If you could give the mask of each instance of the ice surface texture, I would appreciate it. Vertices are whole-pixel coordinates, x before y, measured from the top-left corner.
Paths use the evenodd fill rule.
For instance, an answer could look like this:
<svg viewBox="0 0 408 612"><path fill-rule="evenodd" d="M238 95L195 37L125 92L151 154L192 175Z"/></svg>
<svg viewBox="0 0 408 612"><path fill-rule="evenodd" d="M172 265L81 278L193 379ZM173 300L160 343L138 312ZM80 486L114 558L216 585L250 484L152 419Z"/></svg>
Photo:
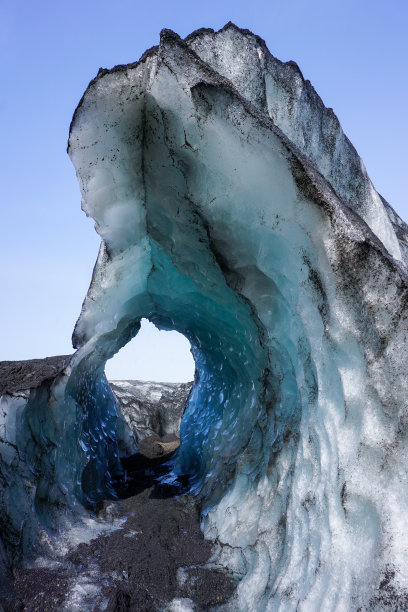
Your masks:
<svg viewBox="0 0 408 612"><path fill-rule="evenodd" d="M219 32L200 30L183 41L171 31L162 31L160 46L148 51L138 63L100 71L83 96L72 121L68 151L76 169L85 213L93 217L102 242L92 281L72 338L77 351L66 374L52 389L57 414L64 415L64 436L56 452L54 479L64 483L67 497L90 503L110 494L110 478L119 468L116 429L118 405L104 376L104 363L136 334L143 316L162 328L178 330L190 340L196 364L196 377L181 425L181 445L174 462L173 474L189 474L191 489L202 496L204 533L215 542L215 560L242 578L230 610L332 610L383 609L387 597L402 602L408 590L407 445L407 378L405 374L407 338L407 227L375 190L358 155L342 131L334 112L326 108L294 63L283 64L271 56L262 40L229 24Z"/></svg>

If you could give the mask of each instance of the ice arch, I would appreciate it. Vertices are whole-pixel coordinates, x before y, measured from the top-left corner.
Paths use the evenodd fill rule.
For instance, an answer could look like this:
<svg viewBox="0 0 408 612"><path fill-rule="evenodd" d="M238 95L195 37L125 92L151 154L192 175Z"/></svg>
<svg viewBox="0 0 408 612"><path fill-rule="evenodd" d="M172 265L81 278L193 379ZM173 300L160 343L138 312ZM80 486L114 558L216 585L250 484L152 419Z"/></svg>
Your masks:
<svg viewBox="0 0 408 612"><path fill-rule="evenodd" d="M192 490L201 495L205 536L214 539L217 560L241 578L231 610L349 610L380 605L384 580L404 599L407 587L405 511L408 495L403 466L408 455L406 429L407 271L404 262L408 229L371 186L362 163L337 122L293 64L280 64L257 37L230 24L218 33L200 30L185 41L164 30L160 46L149 51L138 63L101 71L84 94L72 121L69 149L80 182L85 212L93 217L102 240L92 282L72 339L77 350L63 378L54 384L46 410L38 412L39 393L27 408L43 419L54 445L52 453L42 455L43 475L36 497L50 507L63 491L89 504L111 493L111 478L120 468L117 451L115 402L103 372L106 361L136 335L143 316L163 328L177 330L190 340L198 371L183 421L180 449L173 463L173 477L188 474ZM23 442L32 455L46 443L33 426Z"/></svg>
<svg viewBox="0 0 408 612"><path fill-rule="evenodd" d="M230 483L238 458L245 465L245 454L250 438L255 447L263 447L263 434L268 436L268 446L278 442L291 423L300 417L300 403L292 359L287 349L275 339L268 351L263 325L254 315L249 304L229 287L206 241L202 240L203 228L197 225L198 241L203 247L192 252L197 261L195 268L199 274L181 274L167 254L152 240L150 246L151 267L143 294L138 296L138 286L128 282L133 276L139 284L139 261L130 248L125 264L128 272L122 284L117 282L116 262L112 259L115 283L110 285L113 293L127 292L135 297L124 301L122 310L116 301L114 313L108 311L108 319L99 320L98 325L115 325L109 332L96 335L76 353L66 392L82 409L87 419L83 422L82 443L87 452L87 463L82 473L81 484L82 490L90 500L96 500L109 493L109 478L118 467L114 428L116 420L115 404L103 373L104 363L137 333L143 315L163 329L175 329L187 337L191 343L196 365L196 379L182 423L181 446L174 472L189 475L193 487L198 486L208 496L218 494ZM256 473L261 458L248 451L248 471ZM282 333L296 317L284 313ZM280 403L279 415L274 414L273 407ZM103 299L107 305L111 298L104 293ZM273 427L264 420L277 420ZM276 289L276 301L283 299ZM104 273L111 273L107 264ZM123 266L123 252L119 258ZM96 295L92 301L97 306ZM274 354L274 364L269 362Z"/></svg>

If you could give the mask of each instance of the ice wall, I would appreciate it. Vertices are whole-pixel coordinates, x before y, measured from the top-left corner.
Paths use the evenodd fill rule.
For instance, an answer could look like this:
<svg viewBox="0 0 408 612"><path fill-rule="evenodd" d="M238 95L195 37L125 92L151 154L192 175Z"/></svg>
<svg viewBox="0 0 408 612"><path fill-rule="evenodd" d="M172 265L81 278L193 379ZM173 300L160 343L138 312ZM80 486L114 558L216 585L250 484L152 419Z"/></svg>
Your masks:
<svg viewBox="0 0 408 612"><path fill-rule="evenodd" d="M337 195L363 218L394 258L408 262L408 227L378 194L368 176L363 162L343 131L337 117L331 108L326 108L310 82L305 80L296 62L282 62L272 56L262 39L248 31L243 31L230 23L218 32L206 28L192 33L186 40L190 48L197 52L201 58L222 75L228 78L242 95L273 120L274 124L290 139L336 190Z"/></svg>
<svg viewBox="0 0 408 612"><path fill-rule="evenodd" d="M147 53L138 63L101 71L88 88L73 118L68 149L81 185L84 211L93 217L102 239L101 252L74 336L79 368L84 359L101 364L107 352L118 350L132 326L144 316L161 326L183 332L192 343L196 364L196 379L182 423L181 446L173 473L188 473L192 488L203 495L203 530L216 543L216 559L242 577L232 609L253 610L348 610L381 606L385 583L402 597L407 587L405 517L407 490L403 466L407 453L405 426L406 269L403 261L403 225L375 191L358 156L337 121L293 63L283 64L272 57L260 39L230 24L218 33L202 29L183 41L170 31L162 31L160 46Z"/></svg>
<svg viewBox="0 0 408 612"><path fill-rule="evenodd" d="M70 355L22 362L1 362L0 409L0 585L13 568L33 559L38 553L53 556L53 546L52 535L56 535L58 528L63 528L86 513L82 504L83 496L78 495L77 476L83 470L83 462L78 443L78 431L81 427L82 415L78 415L74 404L69 399L65 402L65 386L68 378Z"/></svg>
<svg viewBox="0 0 408 612"><path fill-rule="evenodd" d="M383 609L387 602L402 606L408 595L407 484L407 379L405 372L407 337L407 271L404 262L406 226L373 189L360 159L337 122L293 63L283 64L271 56L260 39L229 24L219 32L199 31L183 41L171 31L162 31L160 46L149 50L138 63L100 71L83 96L72 121L68 150L81 185L83 210L94 219L102 241L92 281L72 338L77 349L63 380L51 389L55 415L67 414L57 427L65 431L52 474L73 496L88 505L111 493L111 479L119 469L116 429L118 405L104 376L104 363L138 332L141 318L146 317L160 327L180 331L190 340L196 363L196 377L181 425L181 445L174 461L172 478L188 475L191 489L202 497L204 535L214 541L214 561L227 567L241 579L230 610L332 610Z"/></svg>
<svg viewBox="0 0 408 612"><path fill-rule="evenodd" d="M146 440L151 443L157 442L174 444L179 439L181 422L187 400L193 383L163 383L129 380L110 381L110 385L120 404L120 417L117 423L117 436L120 456L127 457L139 452L140 443Z"/></svg>

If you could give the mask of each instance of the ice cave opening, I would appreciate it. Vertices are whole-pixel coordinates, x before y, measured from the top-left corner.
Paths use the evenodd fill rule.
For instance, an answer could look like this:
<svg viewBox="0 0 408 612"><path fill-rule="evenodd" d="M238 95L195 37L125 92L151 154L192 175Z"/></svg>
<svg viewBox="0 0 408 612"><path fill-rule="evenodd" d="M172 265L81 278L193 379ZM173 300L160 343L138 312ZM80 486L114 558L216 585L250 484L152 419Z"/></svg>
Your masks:
<svg viewBox="0 0 408 612"><path fill-rule="evenodd" d="M72 398L80 415L77 422L81 423L80 444L85 454L79 465L76 495L88 505L118 494L116 484L123 476L123 450L128 444L128 429L120 415L119 402L105 376L105 363L139 333L141 318L147 318L159 328L178 331L189 340L195 363L195 379L188 398L180 428L180 446L172 458L171 480L181 482L188 480L188 491L203 494L209 506L221 498L232 482L238 465L247 473L250 481L257 473L262 462L263 435L260 407L273 405L279 398L278 385L282 390L287 384L276 379L276 386L265 380L271 366L262 339L262 326L246 301L238 298L228 285L210 285L212 292L199 285L186 291L186 280L159 250L155 256L154 272L150 275L148 293L156 308L142 313L138 299L126 302L114 328L107 333L99 333L77 353L66 388L66 397ZM277 353L273 372L268 378L281 378L278 365L286 355ZM280 423L275 431L271 445L284 429ZM288 415L286 409L280 408L280 419L286 423ZM82 340L78 332L74 340L80 348ZM282 378L291 378L289 370ZM287 397L294 394L288 389Z"/></svg>
<svg viewBox="0 0 408 612"><path fill-rule="evenodd" d="M136 336L105 363L105 374L118 404L118 416L116 428L119 456L123 471L112 481L116 494L121 498L126 498L149 487L156 485L172 471L172 459L180 445L180 427L187 401L193 384L195 365L189 341L181 334L176 331L159 329L147 319L142 319L140 329ZM180 491L180 482L177 486L166 486L160 490L169 494Z"/></svg>

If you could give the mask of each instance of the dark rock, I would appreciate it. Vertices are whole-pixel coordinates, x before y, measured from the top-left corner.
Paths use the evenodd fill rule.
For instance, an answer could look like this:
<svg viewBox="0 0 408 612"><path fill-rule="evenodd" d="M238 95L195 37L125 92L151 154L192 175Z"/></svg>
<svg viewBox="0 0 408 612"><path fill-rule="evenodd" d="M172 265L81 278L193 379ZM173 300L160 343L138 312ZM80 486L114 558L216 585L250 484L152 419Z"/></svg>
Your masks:
<svg viewBox="0 0 408 612"><path fill-rule="evenodd" d="M42 359L35 359L19 361L4 361L0 362L0 395L7 393L12 393L26 389L39 387L44 381L53 379L67 367L72 356L70 355L49 357Z"/></svg>

